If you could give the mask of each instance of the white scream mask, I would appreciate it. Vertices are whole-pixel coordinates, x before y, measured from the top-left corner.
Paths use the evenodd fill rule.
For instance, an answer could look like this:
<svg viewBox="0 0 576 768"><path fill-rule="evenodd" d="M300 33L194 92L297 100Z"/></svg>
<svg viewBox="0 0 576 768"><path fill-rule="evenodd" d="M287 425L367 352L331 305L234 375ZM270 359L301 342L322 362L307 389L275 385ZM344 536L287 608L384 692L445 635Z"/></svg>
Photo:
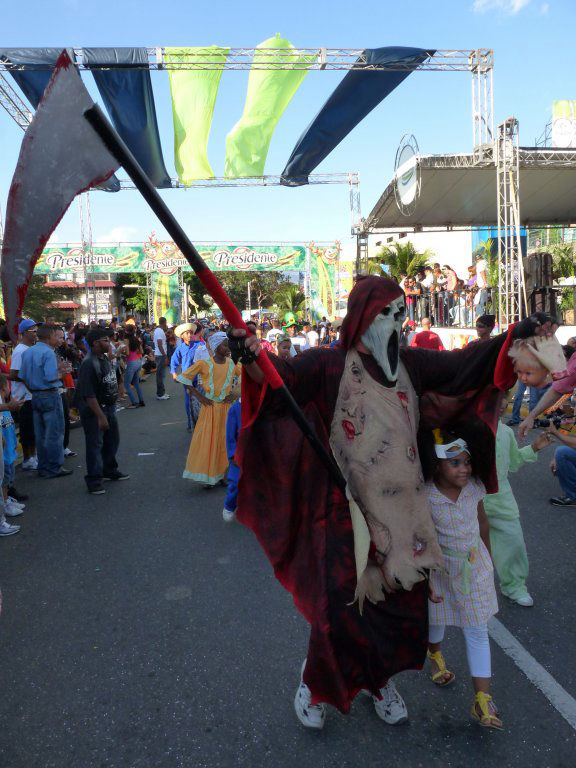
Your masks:
<svg viewBox="0 0 576 768"><path fill-rule="evenodd" d="M405 296L400 296L385 307L376 317L360 339L379 364L387 380L392 383L397 382L399 357L399 343L400 335L405 316Z"/></svg>

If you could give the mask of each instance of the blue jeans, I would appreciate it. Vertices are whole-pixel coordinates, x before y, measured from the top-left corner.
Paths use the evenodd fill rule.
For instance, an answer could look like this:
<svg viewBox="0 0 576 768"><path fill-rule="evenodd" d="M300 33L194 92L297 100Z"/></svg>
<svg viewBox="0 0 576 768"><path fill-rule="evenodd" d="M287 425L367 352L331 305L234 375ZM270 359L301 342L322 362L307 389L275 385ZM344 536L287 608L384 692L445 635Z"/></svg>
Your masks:
<svg viewBox="0 0 576 768"><path fill-rule="evenodd" d="M164 383L166 367L165 362L165 357L156 355L155 357L156 369L156 380L157 396L160 397L165 394L165 385Z"/></svg>
<svg viewBox="0 0 576 768"><path fill-rule="evenodd" d="M124 386L130 400L133 405L144 402L144 398L140 386L140 371L142 367L142 360L127 361L124 377ZM136 390L138 400L133 396L132 387Z"/></svg>
<svg viewBox="0 0 576 768"><path fill-rule="evenodd" d="M519 423L521 420L520 411L527 385L518 380L518 387L514 398L512 411L511 420ZM543 395L548 389L550 385L545 386L540 388L530 387L529 400L529 411L533 410Z"/></svg>
<svg viewBox="0 0 576 768"><path fill-rule="evenodd" d="M224 508L228 511L235 512L237 507L238 483L240 472L239 466L232 461L230 461L227 479L227 493L224 505Z"/></svg>
<svg viewBox="0 0 576 768"><path fill-rule="evenodd" d="M557 476L563 492L567 497L576 498L576 450L566 446L559 446L555 452L555 457L557 469Z"/></svg>
<svg viewBox="0 0 576 768"><path fill-rule="evenodd" d="M56 475L61 471L64 461L64 433L65 429L62 399L58 390L39 392L32 393L32 404L39 476Z"/></svg>
<svg viewBox="0 0 576 768"><path fill-rule="evenodd" d="M195 426L195 420L193 416L192 403L192 399L187 388L184 386L184 393L185 407L187 419L187 426L189 430L192 430L193 426Z"/></svg>

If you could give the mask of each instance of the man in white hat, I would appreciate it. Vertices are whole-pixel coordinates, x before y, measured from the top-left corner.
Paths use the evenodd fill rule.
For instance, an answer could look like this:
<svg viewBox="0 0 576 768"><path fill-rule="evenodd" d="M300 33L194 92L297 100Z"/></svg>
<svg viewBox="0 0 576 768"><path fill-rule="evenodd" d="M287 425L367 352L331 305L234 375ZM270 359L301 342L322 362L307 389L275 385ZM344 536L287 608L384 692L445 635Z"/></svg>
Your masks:
<svg viewBox="0 0 576 768"><path fill-rule="evenodd" d="M182 323L175 328L175 336L181 340L172 356L170 368L173 379L176 379L179 372L186 371L194 363L194 354L198 346L203 343L196 336L200 326L193 321L192 323ZM197 418L197 411L195 414L187 388L184 386L184 396L187 419L187 428L190 433L193 429Z"/></svg>

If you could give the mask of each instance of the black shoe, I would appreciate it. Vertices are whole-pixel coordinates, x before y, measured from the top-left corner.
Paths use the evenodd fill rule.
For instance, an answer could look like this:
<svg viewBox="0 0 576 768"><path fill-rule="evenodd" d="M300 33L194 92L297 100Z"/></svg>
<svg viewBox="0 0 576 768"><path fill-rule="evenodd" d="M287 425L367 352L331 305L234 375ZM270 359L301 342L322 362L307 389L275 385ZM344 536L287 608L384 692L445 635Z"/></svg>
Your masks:
<svg viewBox="0 0 576 768"><path fill-rule="evenodd" d="M94 495L101 495L106 493L106 491L104 487L100 484L101 485L95 485L91 487L88 488L88 493Z"/></svg>
<svg viewBox="0 0 576 768"><path fill-rule="evenodd" d="M126 480L130 478L129 474L125 474L120 472L116 472L108 475L104 475L103 478L105 480L117 481Z"/></svg>
<svg viewBox="0 0 576 768"><path fill-rule="evenodd" d="M69 475L73 474L73 470L66 469L62 468L57 474L44 474L41 476L47 479L52 479L65 476L69 476Z"/></svg>
<svg viewBox="0 0 576 768"><path fill-rule="evenodd" d="M567 497L566 495L562 497L553 497L549 500L552 505L561 506L572 507L576 507L576 498Z"/></svg>
<svg viewBox="0 0 576 768"><path fill-rule="evenodd" d="M506 425L511 427L514 426L519 425L521 422L517 420L511 419L509 419L506 423Z"/></svg>
<svg viewBox="0 0 576 768"><path fill-rule="evenodd" d="M16 488L12 486L13 487L8 487L8 495L14 499L19 502L23 502L29 499L28 495L23 493L19 493Z"/></svg>
<svg viewBox="0 0 576 768"><path fill-rule="evenodd" d="M138 406L141 407L145 407L146 403L142 401L138 403Z"/></svg>

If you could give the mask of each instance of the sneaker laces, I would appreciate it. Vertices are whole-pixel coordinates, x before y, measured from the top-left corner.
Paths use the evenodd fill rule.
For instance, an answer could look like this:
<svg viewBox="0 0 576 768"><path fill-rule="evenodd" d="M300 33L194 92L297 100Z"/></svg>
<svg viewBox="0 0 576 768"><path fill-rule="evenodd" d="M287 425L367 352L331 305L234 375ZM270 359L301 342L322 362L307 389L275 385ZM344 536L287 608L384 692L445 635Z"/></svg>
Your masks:
<svg viewBox="0 0 576 768"><path fill-rule="evenodd" d="M300 685L300 693L303 698L305 698L304 709L316 711L320 713L324 711L324 705L321 703L311 704L311 692L307 685L303 681Z"/></svg>
<svg viewBox="0 0 576 768"><path fill-rule="evenodd" d="M384 702L388 705L395 704L401 705L403 702L395 686L392 682L388 682L381 690L382 697Z"/></svg>

